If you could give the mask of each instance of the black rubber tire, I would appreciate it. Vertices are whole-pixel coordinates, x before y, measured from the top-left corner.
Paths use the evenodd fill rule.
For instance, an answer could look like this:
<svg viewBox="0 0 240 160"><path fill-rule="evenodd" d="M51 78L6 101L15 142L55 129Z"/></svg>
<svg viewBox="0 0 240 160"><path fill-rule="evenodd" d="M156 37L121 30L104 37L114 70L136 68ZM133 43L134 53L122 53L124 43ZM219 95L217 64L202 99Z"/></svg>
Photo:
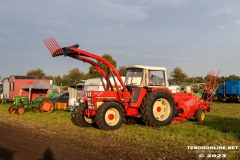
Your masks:
<svg viewBox="0 0 240 160"><path fill-rule="evenodd" d="M163 126L171 124L175 116L176 110L176 105L173 97L169 92L161 90L162 91L155 91L148 94L144 99L140 107L140 114L141 112L143 122L149 126L156 127ZM158 120L154 115L154 110L153 112L154 104L154 103L160 99L164 99L165 103L168 102L169 108L169 113L168 117L163 120Z"/></svg>
<svg viewBox="0 0 240 160"><path fill-rule="evenodd" d="M195 113L195 118L197 123L202 123L204 121L205 118L205 114L202 108L197 109ZM202 117L202 116L204 116ZM203 115L202 115L203 114Z"/></svg>
<svg viewBox="0 0 240 160"><path fill-rule="evenodd" d="M17 112L18 115L23 115L25 112L25 110L23 106L19 106L21 107L18 107Z"/></svg>
<svg viewBox="0 0 240 160"><path fill-rule="evenodd" d="M14 106L10 106L8 110L9 114L15 114L16 112L16 108L15 110Z"/></svg>
<svg viewBox="0 0 240 160"><path fill-rule="evenodd" d="M116 102L106 102L102 104L101 104L98 109L96 115L96 123L99 128L105 130L115 130L121 127L122 124L124 119L124 111L122 105ZM105 117L108 111L112 112L110 111L113 110L119 117L116 118L118 119L115 119L116 115L110 114L109 115L108 117L113 115L113 119L116 121L113 121L113 124L107 122ZM109 117L110 121L112 120Z"/></svg>
<svg viewBox="0 0 240 160"><path fill-rule="evenodd" d="M40 112L46 113L49 114L47 113L52 113L54 111L55 107L55 106L54 102L50 99L43 99L40 103L39 108ZM44 104L45 103L49 103L51 106L52 107L48 110L44 110L43 106Z"/></svg>
<svg viewBox="0 0 240 160"><path fill-rule="evenodd" d="M80 104L80 106L76 109L75 113L73 113L75 116L76 121L79 126L84 127L90 127L94 125L95 121L94 119L88 119L93 121L89 122L85 119L87 118L84 114L84 112L87 108L88 107L84 104Z"/></svg>
<svg viewBox="0 0 240 160"><path fill-rule="evenodd" d="M222 102L223 102L223 96L221 95L217 95L217 101Z"/></svg>

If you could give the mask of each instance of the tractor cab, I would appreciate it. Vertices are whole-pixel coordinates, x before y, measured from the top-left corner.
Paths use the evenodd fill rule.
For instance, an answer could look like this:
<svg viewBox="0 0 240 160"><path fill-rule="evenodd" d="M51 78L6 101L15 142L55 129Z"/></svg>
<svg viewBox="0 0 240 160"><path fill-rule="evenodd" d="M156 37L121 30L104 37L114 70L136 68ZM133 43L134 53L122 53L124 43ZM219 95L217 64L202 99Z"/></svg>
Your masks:
<svg viewBox="0 0 240 160"><path fill-rule="evenodd" d="M166 68L164 67L146 66L140 65L133 65L135 66L128 67L127 70L125 82L125 84L129 91L131 91L131 88L137 88L135 87L143 88L141 87L148 88L153 88L168 87Z"/></svg>

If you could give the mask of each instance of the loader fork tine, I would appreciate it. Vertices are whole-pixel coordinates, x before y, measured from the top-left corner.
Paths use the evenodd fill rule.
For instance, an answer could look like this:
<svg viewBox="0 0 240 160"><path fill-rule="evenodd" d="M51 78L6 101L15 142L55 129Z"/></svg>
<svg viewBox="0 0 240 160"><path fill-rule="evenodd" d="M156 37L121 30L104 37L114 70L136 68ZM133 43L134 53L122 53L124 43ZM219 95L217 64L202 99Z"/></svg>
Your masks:
<svg viewBox="0 0 240 160"><path fill-rule="evenodd" d="M57 42L52 36L51 38L43 40L43 41L45 45L48 49L52 55L53 56L61 55L65 52L63 50Z"/></svg>
<svg viewBox="0 0 240 160"><path fill-rule="evenodd" d="M47 40L43 40L44 43L46 47L47 47L51 54L53 53L52 49L48 43L48 41Z"/></svg>

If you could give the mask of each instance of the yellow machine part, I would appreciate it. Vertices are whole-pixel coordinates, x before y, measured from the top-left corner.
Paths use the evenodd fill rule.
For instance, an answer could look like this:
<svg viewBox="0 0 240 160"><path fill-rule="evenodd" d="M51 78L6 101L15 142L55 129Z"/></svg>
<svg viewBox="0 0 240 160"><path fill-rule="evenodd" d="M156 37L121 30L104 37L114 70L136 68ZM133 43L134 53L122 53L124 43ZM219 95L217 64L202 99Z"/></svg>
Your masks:
<svg viewBox="0 0 240 160"><path fill-rule="evenodd" d="M67 103L57 102L55 104L55 108L57 109L66 110L67 108Z"/></svg>

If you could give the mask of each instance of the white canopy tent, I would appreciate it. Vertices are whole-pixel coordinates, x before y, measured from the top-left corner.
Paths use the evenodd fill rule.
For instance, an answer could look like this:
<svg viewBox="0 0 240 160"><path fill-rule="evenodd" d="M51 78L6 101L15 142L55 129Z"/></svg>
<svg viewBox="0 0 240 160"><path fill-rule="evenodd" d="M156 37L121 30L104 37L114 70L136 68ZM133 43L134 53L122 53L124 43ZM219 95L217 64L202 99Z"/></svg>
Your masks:
<svg viewBox="0 0 240 160"><path fill-rule="evenodd" d="M46 90L50 89L50 88L52 84L50 84L46 82L41 81L37 81L37 82L23 86L21 87L19 95L21 95L21 93L23 89L26 90L26 89L29 90L29 100L31 99L31 95L32 89L40 89L44 90L48 89ZM61 87L54 85L53 84L53 89L58 89Z"/></svg>

